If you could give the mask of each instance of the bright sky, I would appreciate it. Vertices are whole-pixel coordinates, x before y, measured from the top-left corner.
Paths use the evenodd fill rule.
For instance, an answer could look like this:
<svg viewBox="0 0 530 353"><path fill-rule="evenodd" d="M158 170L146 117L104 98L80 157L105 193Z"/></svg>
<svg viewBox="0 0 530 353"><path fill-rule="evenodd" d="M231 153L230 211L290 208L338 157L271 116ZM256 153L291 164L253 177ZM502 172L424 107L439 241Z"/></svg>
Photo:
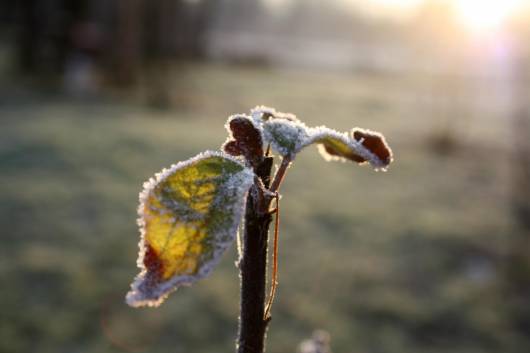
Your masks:
<svg viewBox="0 0 530 353"><path fill-rule="evenodd" d="M458 0L455 5L461 21L466 27L475 32L491 31L499 28L507 20L514 15L526 5L527 0Z"/></svg>
<svg viewBox="0 0 530 353"><path fill-rule="evenodd" d="M454 8L459 21L473 33L491 32L501 27L504 22L519 11L529 7L530 0L337 0L347 6L355 7L362 10L371 15L379 17L388 17L398 19L403 19L408 17L414 15L414 11L427 1L440 1L451 3ZM288 3L293 0L266 0L271 4L280 7Z"/></svg>
<svg viewBox="0 0 530 353"><path fill-rule="evenodd" d="M499 28L508 19L522 9L528 4L528 0L445 0L453 5L460 22L472 32L478 32L491 31ZM427 0L340 0L344 3L359 6L372 14L377 15L397 17L405 17L412 14L415 10Z"/></svg>

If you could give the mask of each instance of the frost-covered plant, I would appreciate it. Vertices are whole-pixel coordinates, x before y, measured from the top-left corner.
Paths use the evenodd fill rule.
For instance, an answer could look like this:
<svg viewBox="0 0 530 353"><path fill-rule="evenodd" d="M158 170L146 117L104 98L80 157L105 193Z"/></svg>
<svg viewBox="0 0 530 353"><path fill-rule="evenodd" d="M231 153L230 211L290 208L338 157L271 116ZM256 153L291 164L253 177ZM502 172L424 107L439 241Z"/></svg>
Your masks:
<svg viewBox="0 0 530 353"><path fill-rule="evenodd" d="M141 271L132 284L126 299L128 304L135 307L160 305L171 292L184 285L188 285L208 275L237 236L239 226L244 212L243 233L238 244L239 258L237 263L241 273L241 309L239 327L238 352L263 352L266 329L271 318L270 311L277 283L277 258L279 213L279 188L288 169L299 152L309 145L316 144L324 159L368 163L378 170L385 170L392 160L392 153L381 133L357 128L348 133L341 133L326 127L308 127L292 114L282 113L270 108L260 106L251 110L250 115L239 114L229 117L226 127L230 135L219 151L208 151L163 170L145 183L140 198L138 225L141 233L139 257L137 263ZM268 239L269 226L275 214L275 228L272 257L273 261L269 299L265 301ZM282 161L271 179L274 157L271 152L276 152ZM271 208L274 199L275 207Z"/></svg>

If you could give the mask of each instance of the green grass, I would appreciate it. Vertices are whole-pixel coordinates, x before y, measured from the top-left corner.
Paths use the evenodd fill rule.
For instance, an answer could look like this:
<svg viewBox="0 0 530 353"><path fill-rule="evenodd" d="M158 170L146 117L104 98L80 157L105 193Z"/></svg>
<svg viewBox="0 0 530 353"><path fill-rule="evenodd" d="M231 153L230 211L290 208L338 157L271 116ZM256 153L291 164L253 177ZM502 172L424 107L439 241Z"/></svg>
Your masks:
<svg viewBox="0 0 530 353"><path fill-rule="evenodd" d="M268 352L294 352L297 344L318 327L330 331L334 352L524 352L530 350L528 301L510 284L508 255L516 237L522 234L511 212L511 175L513 167L508 119L481 104L424 103L426 89L435 78L413 78L280 72L209 65L182 67L171 94L177 108L170 111L153 110L136 103L76 102L60 97L28 94L18 99L15 93L0 106L0 224L2 245L0 249L0 352L118 352L126 350L156 352L232 352L237 328L239 281L234 265L235 251L231 250L210 278L175 293L158 309L130 309L122 301L137 270L135 263L139 236L135 222L138 193L143 181L160 169L208 149L217 149L227 137L223 125L228 115L262 104L293 112L310 125L325 124L344 131L356 126L382 131L395 152L395 162L387 173L376 173L366 166L324 162L313 148L303 152L294 163L283 187L279 287L268 337ZM457 130L455 149L446 155L433 152L431 139L447 121ZM468 101L472 86L464 88L461 99Z"/></svg>

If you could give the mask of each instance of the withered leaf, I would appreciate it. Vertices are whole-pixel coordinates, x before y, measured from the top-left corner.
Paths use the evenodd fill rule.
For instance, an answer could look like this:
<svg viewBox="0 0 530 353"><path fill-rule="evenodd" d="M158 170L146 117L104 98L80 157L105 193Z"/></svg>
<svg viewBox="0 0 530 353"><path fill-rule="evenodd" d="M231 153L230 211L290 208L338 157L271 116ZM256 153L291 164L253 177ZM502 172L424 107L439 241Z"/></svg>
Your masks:
<svg viewBox="0 0 530 353"><path fill-rule="evenodd" d="M250 117L243 115L236 115L229 118L227 126L231 136L227 142L223 146L223 150L230 155L238 156L242 155L252 166L257 165L263 156L263 143L262 134L260 130L254 123Z"/></svg>

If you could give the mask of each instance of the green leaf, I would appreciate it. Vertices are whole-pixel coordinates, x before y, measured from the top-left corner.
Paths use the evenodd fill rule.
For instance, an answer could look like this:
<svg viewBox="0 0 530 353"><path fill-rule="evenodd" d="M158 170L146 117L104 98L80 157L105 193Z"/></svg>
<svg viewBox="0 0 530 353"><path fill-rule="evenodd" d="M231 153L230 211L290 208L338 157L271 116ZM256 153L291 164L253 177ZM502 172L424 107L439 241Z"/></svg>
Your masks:
<svg viewBox="0 0 530 353"><path fill-rule="evenodd" d="M140 194L139 217L138 222L141 234L139 258L137 263L141 271L131 286L131 290L127 295L127 303L132 306L158 306L170 293L182 285L188 285L208 275L218 262L226 249L234 240L241 217L247 193L254 179L254 173L239 161L222 152L207 152L163 170L144 184L144 189Z"/></svg>
<svg viewBox="0 0 530 353"><path fill-rule="evenodd" d="M292 159L296 153L304 142L308 137L307 130L307 126L298 120L294 114L280 112L272 108L264 106L257 106L251 110L251 116L256 126L260 126L263 131L263 138L265 143L270 144L273 149L283 156L288 156Z"/></svg>
<svg viewBox="0 0 530 353"><path fill-rule="evenodd" d="M371 164L376 170L385 170L393 160L392 153L383 135L377 132L354 127L350 134L342 133L326 127L309 128L292 114L279 112L272 108L259 106L251 110L251 114L255 123L262 126L264 143L270 143L273 149L285 158L293 159L304 147L316 143L322 156L327 160L353 161L361 164L367 162Z"/></svg>
<svg viewBox="0 0 530 353"><path fill-rule="evenodd" d="M309 137L308 133L309 129L304 124L297 121L293 121L284 119L271 119L273 120L264 121L263 124L264 138L266 142L270 143L273 149L283 156L293 158L298 151L304 146Z"/></svg>

